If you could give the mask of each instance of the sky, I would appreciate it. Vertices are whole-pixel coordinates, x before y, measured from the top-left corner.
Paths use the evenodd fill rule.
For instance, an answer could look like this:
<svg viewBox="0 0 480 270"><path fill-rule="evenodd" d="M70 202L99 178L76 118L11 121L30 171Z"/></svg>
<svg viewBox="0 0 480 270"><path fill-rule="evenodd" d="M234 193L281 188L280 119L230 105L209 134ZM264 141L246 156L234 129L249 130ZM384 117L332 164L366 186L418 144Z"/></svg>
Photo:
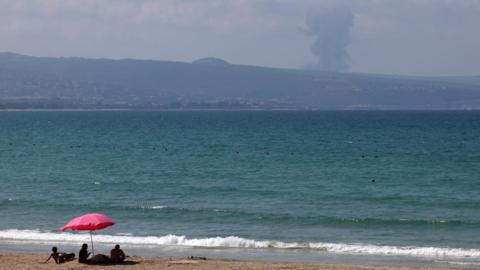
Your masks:
<svg viewBox="0 0 480 270"><path fill-rule="evenodd" d="M329 69L354 72L411 75L480 75L480 0L229 0L14 0L0 0L0 50L36 56L50 56L102 58L134 58L179 61L191 61L205 57L217 57L236 64L291 68Z"/></svg>

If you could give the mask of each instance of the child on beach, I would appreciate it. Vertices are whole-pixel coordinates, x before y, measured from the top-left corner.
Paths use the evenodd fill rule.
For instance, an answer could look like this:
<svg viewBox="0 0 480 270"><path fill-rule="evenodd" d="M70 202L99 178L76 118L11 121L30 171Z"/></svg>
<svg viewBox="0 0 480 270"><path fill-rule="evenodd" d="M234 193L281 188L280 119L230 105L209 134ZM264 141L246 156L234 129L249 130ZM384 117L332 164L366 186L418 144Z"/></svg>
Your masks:
<svg viewBox="0 0 480 270"><path fill-rule="evenodd" d="M52 247L52 252L48 258L44 263L47 263L52 257L56 264L57 264L74 259L75 255L74 253L59 253L57 247Z"/></svg>
<svg viewBox="0 0 480 270"><path fill-rule="evenodd" d="M53 259L54 260L56 264L57 264L61 263L59 261L59 255L57 247L52 247L52 252L48 258L44 263L47 263L52 257Z"/></svg>

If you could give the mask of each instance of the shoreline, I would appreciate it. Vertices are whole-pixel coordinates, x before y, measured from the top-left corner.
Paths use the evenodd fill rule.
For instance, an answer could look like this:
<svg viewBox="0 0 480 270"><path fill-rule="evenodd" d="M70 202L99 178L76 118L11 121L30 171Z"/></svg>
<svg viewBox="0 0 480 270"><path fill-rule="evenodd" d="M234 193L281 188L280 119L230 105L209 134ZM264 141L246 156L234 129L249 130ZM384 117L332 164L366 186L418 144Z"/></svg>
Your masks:
<svg viewBox="0 0 480 270"><path fill-rule="evenodd" d="M196 257L203 257L211 261L246 262L262 264L311 265L332 265L337 266L341 265L371 267L387 269L480 269L480 262L476 260L467 260L460 258L424 258L412 256L398 256L392 255L386 256L370 254L338 254L326 252L300 252L293 250L251 249L226 248L222 249L212 248L177 247L169 246L153 248L127 245L120 245L127 255L144 260L177 260L181 258ZM74 253L78 256L79 244L71 244L49 242L41 243L24 243L0 242L0 270L6 269L1 266L5 261L1 259L2 255L9 254L46 259L50 253L51 247L55 246L59 247L59 252ZM108 245L100 243L95 246L95 254L109 254L113 244ZM275 268L261 268L258 270L267 270ZM306 269L301 267L294 267L293 269ZM228 267L224 269L240 269ZM9 269L18 269L14 267Z"/></svg>
<svg viewBox="0 0 480 270"><path fill-rule="evenodd" d="M477 267L471 266L427 266L393 265L356 264L340 263L336 264L326 263L304 263L288 262L245 260L238 260L219 258L199 258L152 256L139 256L135 255L127 258L128 263L121 265L108 265L99 267L107 269L152 269L152 270L169 268L173 270L182 269L209 270L207 269L228 270L240 269L245 270L312 270L316 269L327 270L408 270L433 269L474 269ZM98 269L99 265L85 265L79 264L76 260L57 265L56 266L52 260L47 263L43 263L48 256L48 251L44 254L35 253L7 252L2 251L0 254L0 270L11 270L16 269L20 270L35 269L67 269Z"/></svg>
<svg viewBox="0 0 480 270"><path fill-rule="evenodd" d="M451 266L464 266L480 268L480 260L477 254L478 250L437 248L429 247L420 247L407 249L391 246L342 246L332 247L325 243L324 248L319 247L311 249L294 248L290 247L279 248L262 246L266 243L261 243L261 247L239 245L235 246L221 245L186 245L176 243L162 242L166 239L155 239L163 243L158 243L149 239L140 238L135 241L121 238L130 236L121 236L112 240L112 236L97 235L95 249L96 253L108 254L114 243L120 244L127 254L146 257L186 257L190 256L207 257L211 259L271 262L330 264L401 266L413 266L425 268L443 268ZM22 239L2 238L0 234L0 253L41 254L47 254L53 245L60 248L60 252L77 253L82 243L89 243L88 239L78 238L86 235L70 235L76 237L67 239L64 234L61 238L49 236L47 240L32 236ZM359 252L359 248L364 248L363 252ZM207 242L213 239L202 239ZM182 241L189 241L187 238Z"/></svg>

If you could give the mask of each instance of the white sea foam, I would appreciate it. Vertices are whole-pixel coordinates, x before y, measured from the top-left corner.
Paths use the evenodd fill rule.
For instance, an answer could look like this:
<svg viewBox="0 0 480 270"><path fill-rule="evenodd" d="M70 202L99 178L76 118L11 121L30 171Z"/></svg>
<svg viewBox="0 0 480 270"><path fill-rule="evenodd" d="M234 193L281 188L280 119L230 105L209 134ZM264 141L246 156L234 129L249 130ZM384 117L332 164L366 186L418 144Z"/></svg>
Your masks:
<svg viewBox="0 0 480 270"><path fill-rule="evenodd" d="M144 209L162 209L166 207L167 206L159 205L156 205L152 206L142 206L139 208Z"/></svg>
<svg viewBox="0 0 480 270"><path fill-rule="evenodd" d="M113 243L152 246L170 246L193 247L218 248L240 248L263 249L267 248L278 249L302 249L341 254L360 254L373 255L396 256L411 256L427 258L457 258L480 259L480 249L472 249L437 247L392 246L387 246L363 244L319 243L304 243L273 241L262 241L242 238L234 236L224 237L200 238L188 238L184 236L171 235L157 236L106 235L99 234L95 236L95 242L100 243L109 244ZM77 243L84 242L89 240L89 235L80 233L63 233L43 232L36 230L4 230L0 232L0 240L6 240L36 242L66 242Z"/></svg>
<svg viewBox="0 0 480 270"><path fill-rule="evenodd" d="M439 260L435 260L435 262L442 263L450 264L453 265L470 266L479 266L480 264L480 262L464 261L455 261Z"/></svg>

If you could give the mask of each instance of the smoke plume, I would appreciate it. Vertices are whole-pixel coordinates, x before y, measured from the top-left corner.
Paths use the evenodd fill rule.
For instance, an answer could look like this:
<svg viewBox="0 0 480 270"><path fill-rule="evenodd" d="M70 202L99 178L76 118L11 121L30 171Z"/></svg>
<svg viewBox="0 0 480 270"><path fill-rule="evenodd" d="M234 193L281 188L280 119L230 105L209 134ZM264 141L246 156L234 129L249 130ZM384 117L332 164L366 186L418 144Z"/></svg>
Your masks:
<svg viewBox="0 0 480 270"><path fill-rule="evenodd" d="M307 14L306 18L307 34L311 35L316 37L315 41L311 48L312 53L319 58L316 68L326 71L344 71L348 69L348 63L349 57L346 48L351 42L350 30L353 25L353 15L350 9L345 7L325 7L320 9L310 10Z"/></svg>

